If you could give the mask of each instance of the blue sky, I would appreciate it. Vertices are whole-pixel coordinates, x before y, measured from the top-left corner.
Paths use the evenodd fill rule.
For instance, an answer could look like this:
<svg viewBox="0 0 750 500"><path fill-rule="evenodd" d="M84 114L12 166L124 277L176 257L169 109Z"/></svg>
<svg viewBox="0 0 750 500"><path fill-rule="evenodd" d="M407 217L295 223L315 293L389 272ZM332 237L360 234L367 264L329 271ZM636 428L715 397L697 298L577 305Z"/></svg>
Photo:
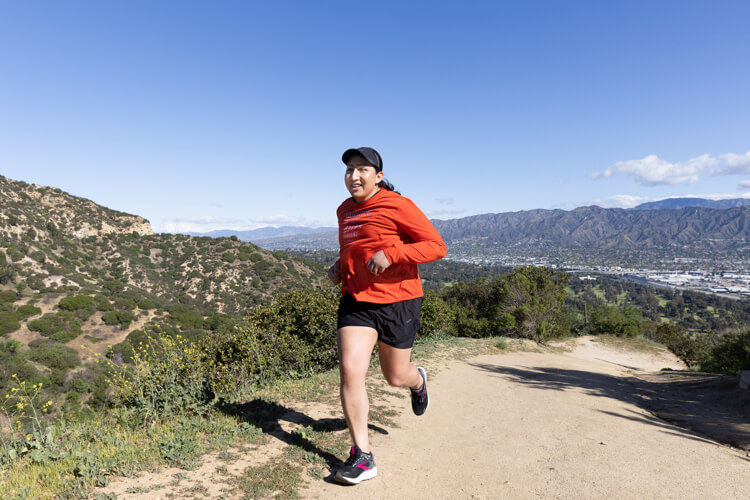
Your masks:
<svg viewBox="0 0 750 500"><path fill-rule="evenodd" d="M750 197L750 1L543 1L447 2L397 1L362 2L230 1L0 1L0 174L12 179L57 187L114 209L147 217L157 231L206 231L222 228L249 229L269 225L335 225L335 209L346 196L340 155L346 148L369 145L382 152L386 177L433 218L447 219L482 213L597 205L623 207L672 196Z"/></svg>

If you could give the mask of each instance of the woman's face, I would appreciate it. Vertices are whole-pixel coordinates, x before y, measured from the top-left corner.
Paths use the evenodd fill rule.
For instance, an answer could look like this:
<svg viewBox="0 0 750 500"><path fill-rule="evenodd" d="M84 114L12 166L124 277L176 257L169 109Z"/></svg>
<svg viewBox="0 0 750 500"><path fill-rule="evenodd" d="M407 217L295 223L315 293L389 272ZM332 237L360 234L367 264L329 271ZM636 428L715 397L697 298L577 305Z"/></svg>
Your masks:
<svg viewBox="0 0 750 500"><path fill-rule="evenodd" d="M363 156L359 155L353 155L347 163L345 177L345 185L355 201L360 202L365 201L379 191L378 183L383 179L383 172L377 172L374 166L367 162Z"/></svg>

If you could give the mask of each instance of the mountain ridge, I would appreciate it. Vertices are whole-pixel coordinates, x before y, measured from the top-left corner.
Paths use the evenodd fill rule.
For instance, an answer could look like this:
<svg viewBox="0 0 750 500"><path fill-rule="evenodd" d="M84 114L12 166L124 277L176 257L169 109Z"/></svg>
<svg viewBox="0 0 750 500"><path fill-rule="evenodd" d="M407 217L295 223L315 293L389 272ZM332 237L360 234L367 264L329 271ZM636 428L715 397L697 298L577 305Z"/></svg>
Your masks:
<svg viewBox="0 0 750 500"><path fill-rule="evenodd" d="M685 197L681 198L670 198L644 203L632 208L632 210L665 209L678 209L690 207L696 207L720 209L725 209L743 206L750 205L750 198L736 198L732 199L716 200L694 197Z"/></svg>
<svg viewBox="0 0 750 500"><path fill-rule="evenodd" d="M615 248L628 249L690 249L702 251L720 249L747 250L750 243L750 205L724 209L693 207L677 209L644 209L636 210L587 206L571 210L553 209L539 209L511 212L482 214L447 220L433 219L433 223L449 246L449 250L465 246L486 247L490 250L501 248L530 248L544 245L562 248L609 249ZM337 231L333 231L254 239L254 244L271 249L314 249L336 250L338 246Z"/></svg>

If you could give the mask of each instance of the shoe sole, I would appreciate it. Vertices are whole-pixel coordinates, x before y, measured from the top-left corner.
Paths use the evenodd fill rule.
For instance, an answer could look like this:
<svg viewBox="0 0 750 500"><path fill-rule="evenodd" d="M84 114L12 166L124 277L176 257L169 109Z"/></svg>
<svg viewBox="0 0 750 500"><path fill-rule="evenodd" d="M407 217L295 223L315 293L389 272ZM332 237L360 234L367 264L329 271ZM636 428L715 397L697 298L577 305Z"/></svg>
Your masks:
<svg viewBox="0 0 750 500"><path fill-rule="evenodd" d="M371 479L377 476L377 468L376 467L364 472L355 478L349 478L342 476L337 472L335 476L334 475L334 480L339 483L344 484L354 485L359 483L365 480Z"/></svg>
<svg viewBox="0 0 750 500"><path fill-rule="evenodd" d="M426 390L427 377L425 369L422 367L417 367L418 370L422 376L424 381L425 388ZM424 415L429 408L430 404L430 399L429 394L428 392L427 401L427 405L422 413L423 414L417 415L419 416Z"/></svg>

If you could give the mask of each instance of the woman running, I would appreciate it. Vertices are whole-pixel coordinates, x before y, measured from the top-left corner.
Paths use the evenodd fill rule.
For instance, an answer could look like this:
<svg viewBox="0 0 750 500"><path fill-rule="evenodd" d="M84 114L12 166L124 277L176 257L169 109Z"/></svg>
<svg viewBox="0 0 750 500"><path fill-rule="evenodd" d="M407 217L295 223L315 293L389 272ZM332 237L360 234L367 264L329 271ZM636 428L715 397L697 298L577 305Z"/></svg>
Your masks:
<svg viewBox="0 0 750 500"><path fill-rule="evenodd" d="M413 413L422 416L429 406L425 370L410 362L412 347L418 330L423 293L417 265L443 258L446 254L446 247L437 230L413 202L394 191L393 186L383 179L382 159L375 149L364 147L345 151L342 158L346 166L345 184L351 196L340 205L337 211L339 230L340 257L327 273L335 284L341 283L342 289L337 321L340 376L340 394L343 409L353 443L349 457L333 478L339 483L355 484L378 475L368 439L368 421L369 403L365 383L371 355L377 341L381 370L390 386L410 388Z"/></svg>

